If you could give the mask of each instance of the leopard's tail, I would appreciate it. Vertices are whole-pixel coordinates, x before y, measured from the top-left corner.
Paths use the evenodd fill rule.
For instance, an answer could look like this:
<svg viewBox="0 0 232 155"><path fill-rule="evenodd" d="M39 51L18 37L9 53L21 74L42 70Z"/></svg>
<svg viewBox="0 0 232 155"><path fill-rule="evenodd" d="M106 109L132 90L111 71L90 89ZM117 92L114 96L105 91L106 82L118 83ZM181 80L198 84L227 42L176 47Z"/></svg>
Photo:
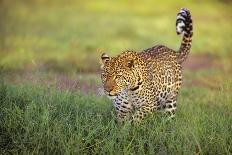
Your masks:
<svg viewBox="0 0 232 155"><path fill-rule="evenodd" d="M190 12L185 8L181 8L177 15L176 20L176 31L178 35L183 34L182 42L181 43L178 53L178 61L181 63L186 60L187 57L190 51L192 41L193 31L192 20Z"/></svg>

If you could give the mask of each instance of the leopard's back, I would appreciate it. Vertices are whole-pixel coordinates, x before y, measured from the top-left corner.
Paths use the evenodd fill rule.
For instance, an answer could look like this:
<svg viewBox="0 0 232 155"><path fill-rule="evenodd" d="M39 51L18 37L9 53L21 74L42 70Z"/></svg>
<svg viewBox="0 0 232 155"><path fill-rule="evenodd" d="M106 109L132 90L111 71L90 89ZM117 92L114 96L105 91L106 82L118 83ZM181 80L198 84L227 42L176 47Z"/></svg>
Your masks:
<svg viewBox="0 0 232 155"><path fill-rule="evenodd" d="M140 55L144 60L146 63L147 72L149 76L148 81L153 87L154 91L158 93L162 92L167 91L166 93L173 93L173 92L177 93L180 88L182 81L182 74L181 72L182 68L182 64L178 62L178 56L175 51L165 46L161 45L157 45L153 47L145 50L140 53Z"/></svg>

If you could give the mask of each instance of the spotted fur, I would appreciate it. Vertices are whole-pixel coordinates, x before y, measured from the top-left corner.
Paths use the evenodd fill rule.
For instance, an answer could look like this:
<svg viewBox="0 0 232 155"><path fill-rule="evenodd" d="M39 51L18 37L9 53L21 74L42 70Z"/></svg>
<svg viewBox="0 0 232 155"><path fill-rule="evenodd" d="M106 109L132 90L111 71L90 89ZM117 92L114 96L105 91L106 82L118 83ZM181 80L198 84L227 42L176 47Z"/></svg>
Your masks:
<svg viewBox="0 0 232 155"><path fill-rule="evenodd" d="M190 13L187 9L181 9L177 15L176 28L178 34L183 34L183 39L179 50L175 51L165 46L159 45L149 48L138 53L133 51L126 51L115 57L109 57L107 54L103 53L101 57L101 71L102 69L101 77L105 93L113 102L116 110L118 119L120 122L126 119L134 121L141 121L146 115L162 109L168 113L170 117L174 117L176 111L177 99L178 93L180 89L182 81L182 75L181 71L182 67L182 63L186 58L190 50L192 38L192 21Z"/></svg>

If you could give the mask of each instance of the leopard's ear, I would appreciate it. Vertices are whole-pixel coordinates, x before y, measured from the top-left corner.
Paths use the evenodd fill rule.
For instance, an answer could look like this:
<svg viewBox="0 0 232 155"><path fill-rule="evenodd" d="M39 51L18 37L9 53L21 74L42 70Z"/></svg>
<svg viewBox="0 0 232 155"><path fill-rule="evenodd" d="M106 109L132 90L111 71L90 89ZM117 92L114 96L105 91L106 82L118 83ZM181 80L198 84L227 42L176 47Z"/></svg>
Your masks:
<svg viewBox="0 0 232 155"><path fill-rule="evenodd" d="M110 58L106 53L103 53L101 56L100 65L101 63L101 69L103 69L106 62L107 62L111 59Z"/></svg>

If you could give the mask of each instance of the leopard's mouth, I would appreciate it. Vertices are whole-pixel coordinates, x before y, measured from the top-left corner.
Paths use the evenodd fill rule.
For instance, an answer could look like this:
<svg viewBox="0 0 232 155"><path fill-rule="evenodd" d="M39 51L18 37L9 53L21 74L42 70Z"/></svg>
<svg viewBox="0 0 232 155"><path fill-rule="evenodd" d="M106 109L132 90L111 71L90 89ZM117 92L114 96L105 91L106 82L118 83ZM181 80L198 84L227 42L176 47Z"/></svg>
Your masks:
<svg viewBox="0 0 232 155"><path fill-rule="evenodd" d="M105 90L105 94L108 96L113 96L111 97L116 96L118 95L118 91L113 89L114 90L109 91Z"/></svg>
<svg viewBox="0 0 232 155"><path fill-rule="evenodd" d="M127 88L123 88L125 89L114 89L109 92L106 91L106 94L109 96L114 97L112 96L117 96L124 93L126 93L130 90Z"/></svg>
<svg viewBox="0 0 232 155"><path fill-rule="evenodd" d="M113 90L107 93L109 94L107 95L112 96L116 96L117 95L116 91Z"/></svg>

